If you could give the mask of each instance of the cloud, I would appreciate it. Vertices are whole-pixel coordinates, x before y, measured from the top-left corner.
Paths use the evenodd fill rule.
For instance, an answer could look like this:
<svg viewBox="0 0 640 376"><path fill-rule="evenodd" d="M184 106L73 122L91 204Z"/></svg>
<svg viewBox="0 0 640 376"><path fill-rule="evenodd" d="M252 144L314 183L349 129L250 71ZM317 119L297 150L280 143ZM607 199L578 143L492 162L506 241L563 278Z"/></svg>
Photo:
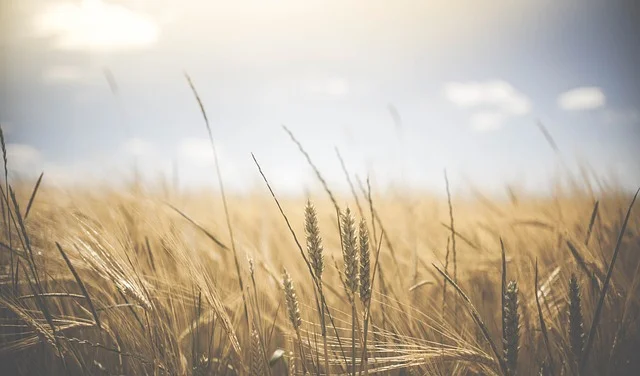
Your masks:
<svg viewBox="0 0 640 376"><path fill-rule="evenodd" d="M569 111L577 111L595 109L604 106L606 101L605 96L600 87L578 87L560 94L557 99L557 104L561 109Z"/></svg>
<svg viewBox="0 0 640 376"><path fill-rule="evenodd" d="M108 51L132 49L150 46L157 42L159 35L159 27L153 19L143 14L131 10L121 5L108 3L98 0L84 0L79 4L67 2L51 5L34 18L34 27L36 35L53 39L53 46L58 49L75 50L91 50Z"/></svg>
<svg viewBox="0 0 640 376"><path fill-rule="evenodd" d="M483 82L473 82L461 83L453 82L445 84L444 91L446 98L456 105L460 107L470 108L482 106L489 106L496 107L505 113L516 115L522 115L526 114L530 111L531 107L530 103L527 97L520 93L507 82L498 80L494 80Z"/></svg>
<svg viewBox="0 0 640 376"><path fill-rule="evenodd" d="M334 77L326 80L315 80L308 82L306 86L306 90L311 93L316 94L335 97L343 97L349 93L349 84L345 79Z"/></svg>
<svg viewBox="0 0 640 376"><path fill-rule="evenodd" d="M205 138L184 138L178 145L178 156L183 159L191 163L206 164L210 164L214 162L214 156L210 141Z"/></svg>
<svg viewBox="0 0 640 376"><path fill-rule="evenodd" d="M462 108L471 109L475 111L470 118L470 122L473 129L480 131L498 130L508 118L515 116L520 116L528 114L531 110L531 105L530 101L526 96L515 89L512 85L505 81L499 80L491 80L482 82L475 81L469 82L452 82L444 84L444 96L451 102L457 106ZM490 111L486 110L479 110L479 108L490 108Z"/></svg>
<svg viewBox="0 0 640 376"><path fill-rule="evenodd" d="M471 126L474 130L484 132L489 131L493 131L501 128L506 116L504 113L496 111L483 111L481 112L477 112L471 115L470 120Z"/></svg>
<svg viewBox="0 0 640 376"><path fill-rule="evenodd" d="M215 169L214 155L209 138L184 138L178 143L177 152L177 170L180 181L195 186L218 184L217 170L218 168L225 187L232 189L247 189L255 175L255 169L248 151L239 150L237 146L227 148L223 142L216 142L216 149L218 160L218 165Z"/></svg>
<svg viewBox="0 0 640 376"><path fill-rule="evenodd" d="M6 144L8 165L10 169L21 173L30 172L39 168L42 160L40 152L32 146L25 144L14 144Z"/></svg>
<svg viewBox="0 0 640 376"><path fill-rule="evenodd" d="M124 143L123 148L126 153L132 156L140 157L141 156L149 156L153 151L153 146L148 142L142 139L138 138L131 138Z"/></svg>
<svg viewBox="0 0 640 376"><path fill-rule="evenodd" d="M91 80L96 79L87 70L81 67L73 65L53 65L55 66L50 66L44 69L42 73L42 79L44 83L49 84L83 83L87 83Z"/></svg>
<svg viewBox="0 0 640 376"><path fill-rule="evenodd" d="M120 184L126 181L127 173L123 173L125 166L120 165L109 158L100 158L94 155L70 162L64 163L50 161L46 161L43 166L45 177L47 184L60 187L67 187L76 185L83 186L93 186L98 187L103 186ZM100 165L100 169L95 167Z"/></svg>

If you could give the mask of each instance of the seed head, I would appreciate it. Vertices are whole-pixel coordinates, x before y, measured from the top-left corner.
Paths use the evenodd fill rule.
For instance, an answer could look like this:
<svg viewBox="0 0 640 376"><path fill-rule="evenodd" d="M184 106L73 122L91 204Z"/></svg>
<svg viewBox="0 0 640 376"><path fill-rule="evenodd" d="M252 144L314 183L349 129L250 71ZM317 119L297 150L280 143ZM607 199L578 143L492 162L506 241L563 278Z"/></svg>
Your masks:
<svg viewBox="0 0 640 376"><path fill-rule="evenodd" d="M366 306L371 297L370 272L370 261L369 238L367 226L365 220L361 219L359 227L360 262L360 296L362 303Z"/></svg>
<svg viewBox="0 0 640 376"><path fill-rule="evenodd" d="M572 274L569 281L569 333L571 350L575 361L579 362L581 358L584 346L584 337L583 318L581 310L581 297L580 286L574 273Z"/></svg>
<svg viewBox="0 0 640 376"><path fill-rule="evenodd" d="M249 256L247 256L247 260L249 265L249 271L251 276L253 277L255 274L255 267L253 258Z"/></svg>
<svg viewBox="0 0 640 376"><path fill-rule="evenodd" d="M307 251L310 262L314 273L319 282L321 282L321 278L324 267L322 240L320 234L315 207L308 200L305 210L305 227Z"/></svg>
<svg viewBox="0 0 640 376"><path fill-rule="evenodd" d="M504 328L503 336L504 352L504 357L508 372L510 376L515 375L517 368L517 364L519 344L519 325L518 302L518 289L517 282L510 280L505 291L503 312Z"/></svg>
<svg viewBox="0 0 640 376"><path fill-rule="evenodd" d="M298 330L301 324L301 319L298 301L292 279L286 269L284 269L283 276L283 285L288 313L289 318L293 326L296 331Z"/></svg>
<svg viewBox="0 0 640 376"><path fill-rule="evenodd" d="M256 329L254 328L251 334L251 354L250 363L251 361L250 374L252 376L262 376L267 374L265 368L265 363L261 344L259 335Z"/></svg>
<svg viewBox="0 0 640 376"><path fill-rule="evenodd" d="M358 293L359 278L358 273L358 266L357 243L354 219L348 207L342 215L342 226L341 233L342 231L343 253L344 265L345 285L350 299L353 299L356 293Z"/></svg>

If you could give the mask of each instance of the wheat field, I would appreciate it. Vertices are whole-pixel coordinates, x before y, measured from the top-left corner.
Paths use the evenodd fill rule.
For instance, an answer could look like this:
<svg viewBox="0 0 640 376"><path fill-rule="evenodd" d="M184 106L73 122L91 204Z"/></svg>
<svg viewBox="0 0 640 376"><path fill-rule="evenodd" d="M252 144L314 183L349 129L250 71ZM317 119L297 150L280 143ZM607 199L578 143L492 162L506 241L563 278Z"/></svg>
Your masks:
<svg viewBox="0 0 640 376"><path fill-rule="evenodd" d="M573 179L544 196L510 190L506 198L489 197L475 190L471 195L451 195L446 177L447 196L394 188L376 193L367 180L349 179L351 194L332 192L316 169L320 189L303 196L278 196L256 159L256 167L266 183L263 190L240 195L206 192L182 192L134 183L126 188L54 188L41 176L37 183L6 177L2 188L0 362L5 375L75 374L234 375L352 374L454 375L633 375L639 370L640 326L636 323L640 312L640 224L634 196L602 181L595 188L585 180Z"/></svg>

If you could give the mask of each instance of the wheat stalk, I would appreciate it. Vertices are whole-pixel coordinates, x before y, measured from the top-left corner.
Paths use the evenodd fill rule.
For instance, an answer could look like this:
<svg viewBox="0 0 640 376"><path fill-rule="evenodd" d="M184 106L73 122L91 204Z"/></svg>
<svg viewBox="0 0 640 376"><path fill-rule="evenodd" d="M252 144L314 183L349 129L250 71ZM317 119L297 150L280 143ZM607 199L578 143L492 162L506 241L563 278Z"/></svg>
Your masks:
<svg viewBox="0 0 640 376"><path fill-rule="evenodd" d="M307 201L305 209L305 224L306 244L309 260L318 283L321 283L321 279L324 268L323 248L318 223L316 209L310 201Z"/></svg>
<svg viewBox="0 0 640 376"><path fill-rule="evenodd" d="M360 259L360 272L359 276L360 282L360 298L363 306L366 306L371 298L370 266L370 256L369 237L366 222L363 218L360 222L358 235L359 233Z"/></svg>
<svg viewBox="0 0 640 376"><path fill-rule="evenodd" d="M635 202L640 192L640 188L637 189L629 205L616 241L616 243L611 260L609 264L607 272L598 301L589 332L588 333L579 366L579 372L581 372L586 366L587 361L595 336L604 304L605 297L609 287L618 255L620 251L622 242L631 214Z"/></svg>
<svg viewBox="0 0 640 376"><path fill-rule="evenodd" d="M355 343L356 341L355 331L357 320L356 305L355 296L358 292L359 283L358 266L358 260L357 243L355 225L355 221L349 208L346 208L344 212L341 216L341 226L342 248L344 263L344 287L351 303L352 313L352 321L351 325L352 333L352 374L355 375L356 369L355 359L356 353Z"/></svg>
<svg viewBox="0 0 640 376"><path fill-rule="evenodd" d="M254 328L251 334L250 374L252 376L263 376L267 374L265 364L265 360L259 335L257 330Z"/></svg>
<svg viewBox="0 0 640 376"><path fill-rule="evenodd" d="M296 294L294 285L290 275L286 269L283 269L283 286L287 308L288 316L296 334L303 367L306 371L305 358L302 347L303 345L300 332L300 327L302 323L300 312L298 299Z"/></svg>
<svg viewBox="0 0 640 376"><path fill-rule="evenodd" d="M515 376L517 369L517 365L519 345L519 324L518 301L518 289L517 282L513 281L508 283L504 296L503 309L503 330L504 358L507 368L508 376Z"/></svg>
<svg viewBox="0 0 640 376"><path fill-rule="evenodd" d="M448 177L446 170L445 169L444 175L447 198L448 210L450 222L451 238L452 251L453 273L453 279L455 283L458 283L457 274L457 260L456 237L456 233L454 221L453 208ZM458 308L458 299L455 295L454 306L454 317L457 324Z"/></svg>
<svg viewBox="0 0 640 376"><path fill-rule="evenodd" d="M324 268L324 261L322 241L318 224L316 209L308 199L305 209L305 228L307 252L312 269L318 284L318 292L321 298L319 304L319 313L321 325L321 334L323 338L323 344L325 372L329 373L329 365L327 345L327 336L325 316L324 298L322 282L322 275Z"/></svg>
<svg viewBox="0 0 640 376"><path fill-rule="evenodd" d="M345 285L349 299L353 302L356 294L358 293L359 280L358 271L358 264L357 243L354 219L349 208L347 208L342 215L341 230L343 250Z"/></svg>
<svg viewBox="0 0 640 376"><path fill-rule="evenodd" d="M569 318L569 335L571 351L575 362L579 362L582 356L584 345L584 332L582 311L581 304L581 297L580 286L574 273L572 273L569 282L569 294L568 298L569 302L568 314Z"/></svg>
<svg viewBox="0 0 640 376"><path fill-rule="evenodd" d="M285 295L287 310L289 319L294 329L294 330L298 332L301 325L301 317L300 313L298 300L296 294L294 285L290 275L286 268L283 271L283 287Z"/></svg>
<svg viewBox="0 0 640 376"><path fill-rule="evenodd" d="M368 375L368 356L366 346L366 339L367 335L369 314L368 309L371 298L372 291L371 284L370 259L370 250L368 229L364 218L362 218L360 222L358 234L359 234L360 258L360 298L363 308L363 323L365 334L364 333L365 339L363 343L363 350L364 354L362 360L364 368L364 372L365 376Z"/></svg>

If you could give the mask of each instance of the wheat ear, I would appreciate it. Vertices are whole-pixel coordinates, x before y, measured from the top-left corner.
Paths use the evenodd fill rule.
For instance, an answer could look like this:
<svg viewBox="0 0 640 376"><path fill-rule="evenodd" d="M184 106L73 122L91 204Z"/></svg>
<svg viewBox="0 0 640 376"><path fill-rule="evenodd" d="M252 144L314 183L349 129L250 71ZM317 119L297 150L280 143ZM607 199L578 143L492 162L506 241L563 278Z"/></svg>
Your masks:
<svg viewBox="0 0 640 376"><path fill-rule="evenodd" d="M308 257L314 273L319 282L321 281L321 277L324 269L324 264L322 240L320 234L317 217L316 210L311 202L308 200L305 209L305 226L306 242Z"/></svg>
<svg viewBox="0 0 640 376"><path fill-rule="evenodd" d="M324 300L321 277L324 269L324 261L322 241L318 224L316 209L310 201L307 201L305 209L305 228L307 252L312 269L318 283L318 292L321 298L319 303L319 312L321 327L321 334L323 338L324 364L326 373L329 374L328 354L327 345L327 336L324 304L322 303Z"/></svg>
<svg viewBox="0 0 640 376"><path fill-rule="evenodd" d="M504 313L503 332L504 358L507 368L508 375L512 376L516 375L519 344L519 325L518 302L518 289L517 282L511 280L507 286L504 295L503 311Z"/></svg>
<svg viewBox="0 0 640 376"><path fill-rule="evenodd" d="M301 339L300 328L302 322L300 313L298 300L293 282L290 275L285 268L283 271L283 287L286 301L288 316L291 323L295 331L298 342L303 369L306 370L304 353L302 348L303 344Z"/></svg>
<svg viewBox="0 0 640 376"><path fill-rule="evenodd" d="M355 296L358 292L359 281L358 270L357 241L356 237L355 222L353 217L349 208L348 207L342 215L341 227L343 247L344 268L345 284L350 301L354 301Z"/></svg>
<svg viewBox="0 0 640 376"><path fill-rule="evenodd" d="M584 335L583 319L581 305L581 296L580 287L576 275L572 273L569 282L569 334L571 351L575 362L579 362L582 356L584 345Z"/></svg>
<svg viewBox="0 0 640 376"><path fill-rule="evenodd" d="M369 314L368 309L370 302L372 293L370 263L370 249L368 229L365 219L363 217L360 222L358 234L359 235L360 257L360 298L363 308L363 323L365 334L364 332L363 351L364 355L362 361L364 368L364 376L368 375L368 356L366 346L366 342L368 327Z"/></svg>
<svg viewBox="0 0 640 376"><path fill-rule="evenodd" d="M349 208L346 208L344 212L341 216L341 227L342 247L344 263L344 273L345 277L344 286L352 307L352 374L355 375L356 370L355 357L356 353L355 346L356 339L355 332L357 321L356 303L355 296L358 292L359 283L358 266L357 243L355 225L355 221Z"/></svg>
<svg viewBox="0 0 640 376"><path fill-rule="evenodd" d="M300 313L298 300L296 294L294 285L290 275L285 268L283 271L283 286L285 295L286 303L288 314L289 319L295 331L299 331L301 324L301 317Z"/></svg>
<svg viewBox="0 0 640 376"><path fill-rule="evenodd" d="M368 230L367 227L366 222L363 218L360 222L359 229L360 263L360 273L359 277L360 281L360 297L362 304L366 307L371 297L370 268L370 251Z"/></svg>
<svg viewBox="0 0 640 376"><path fill-rule="evenodd" d="M254 328L251 334L250 375L253 376L260 376L267 375L265 364L265 360L259 335L257 330Z"/></svg>

